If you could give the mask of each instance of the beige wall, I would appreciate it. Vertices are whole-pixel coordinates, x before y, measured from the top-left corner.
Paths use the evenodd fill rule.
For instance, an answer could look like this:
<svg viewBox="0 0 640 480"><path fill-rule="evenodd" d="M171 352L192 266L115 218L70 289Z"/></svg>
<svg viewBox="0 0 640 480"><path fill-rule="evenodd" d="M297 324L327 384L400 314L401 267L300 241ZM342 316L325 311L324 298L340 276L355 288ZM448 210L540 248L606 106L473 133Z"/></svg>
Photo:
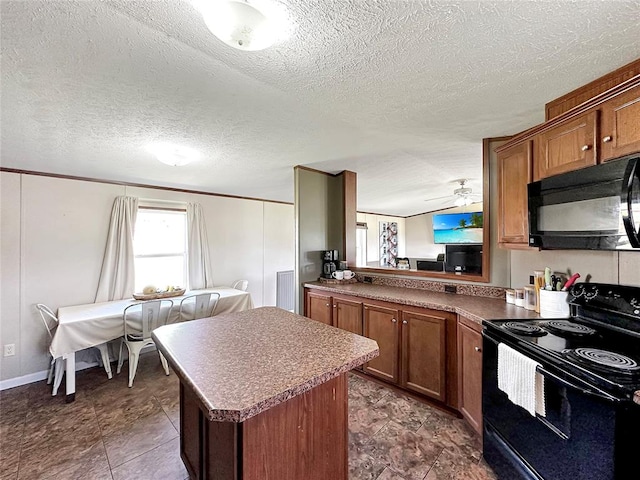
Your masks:
<svg viewBox="0 0 640 480"><path fill-rule="evenodd" d="M114 198L119 195L131 195L156 201L183 202L199 202L202 206L205 216L216 285L227 285L237 278L249 279L249 290L256 306L275 305L275 280L277 271L294 269L294 237L293 206L259 201L175 192L160 189L142 188L1 172L0 211L0 346L12 343L16 344L16 357L0 357L0 381L44 371L47 367L47 335L34 308L34 303L45 303L55 310L60 306L90 303L94 299L104 251L109 219Z"/></svg>
<svg viewBox="0 0 640 480"><path fill-rule="evenodd" d="M427 213L406 218L405 222L406 228L406 256L412 258L427 259L431 259L435 260L438 254L445 253L445 246L441 244L435 244L434 240L433 225L433 217L434 213L440 214L482 211L483 206L481 202L464 207L455 207L432 213Z"/></svg>
<svg viewBox="0 0 640 480"><path fill-rule="evenodd" d="M544 251L511 251L511 287L520 287L529 283L529 275L532 275L534 270L539 270L548 267L557 272L580 273L581 277L578 281L582 282L589 278L591 282L619 284L640 286L640 252L583 251L579 250L548 250Z"/></svg>
<svg viewBox="0 0 640 480"><path fill-rule="evenodd" d="M398 256L403 257L408 256L406 253L406 240L408 232L406 226L406 219L402 217L389 216L357 212L357 222L367 223L367 265L373 267L379 266L380 255L379 242L379 222L396 222L398 225Z"/></svg>
<svg viewBox="0 0 640 480"><path fill-rule="evenodd" d="M344 255L343 237L344 225L343 200L343 178L333 176L320 172L297 168L294 172L294 214L296 229L296 264L295 268L296 288L296 302L295 311L301 315L304 310L304 293L301 285L307 282L317 281L322 273L321 251L332 249L339 250L339 256Z"/></svg>

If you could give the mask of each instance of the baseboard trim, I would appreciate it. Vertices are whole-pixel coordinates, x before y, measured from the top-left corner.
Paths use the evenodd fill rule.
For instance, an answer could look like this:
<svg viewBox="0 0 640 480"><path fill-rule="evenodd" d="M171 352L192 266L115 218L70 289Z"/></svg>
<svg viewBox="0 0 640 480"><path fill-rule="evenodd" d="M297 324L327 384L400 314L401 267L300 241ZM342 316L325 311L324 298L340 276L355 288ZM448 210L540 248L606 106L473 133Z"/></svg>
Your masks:
<svg viewBox="0 0 640 480"><path fill-rule="evenodd" d="M0 391L40 381L46 379L48 375L48 370L33 373L22 376L0 381ZM80 362L76 364L76 371L80 371L86 369L100 365L96 362L89 363L87 362ZM64 384L60 388L64 388Z"/></svg>

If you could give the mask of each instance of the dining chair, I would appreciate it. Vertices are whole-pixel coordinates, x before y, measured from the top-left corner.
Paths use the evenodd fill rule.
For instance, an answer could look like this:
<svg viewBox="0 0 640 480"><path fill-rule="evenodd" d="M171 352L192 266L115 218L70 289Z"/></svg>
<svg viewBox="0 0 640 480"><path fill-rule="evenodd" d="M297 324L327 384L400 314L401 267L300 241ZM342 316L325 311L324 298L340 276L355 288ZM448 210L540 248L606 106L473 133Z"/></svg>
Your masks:
<svg viewBox="0 0 640 480"><path fill-rule="evenodd" d="M120 345L117 371L119 375L124 362L123 353L123 346L126 345L129 355L129 365L128 386L132 387L137 368L140 352L145 346L155 345L150 335L154 329L166 324L173 307L173 301L166 299L158 299L134 304L125 308L123 315L124 334ZM166 375L170 375L167 361L160 351L158 351L161 362Z"/></svg>
<svg viewBox="0 0 640 480"><path fill-rule="evenodd" d="M240 290L246 291L248 287L248 280L244 279L239 279L241 280L237 280L232 284L232 288Z"/></svg>
<svg viewBox="0 0 640 480"><path fill-rule="evenodd" d="M208 293L201 293L187 296L181 300L179 310L179 321L186 321L209 317L213 316L216 307L221 294L214 292L210 292ZM191 308L193 305L193 311Z"/></svg>
<svg viewBox="0 0 640 480"><path fill-rule="evenodd" d="M60 386L64 371L64 363L62 357L55 359L52 357L47 378L47 385L53 383L53 388L52 395L55 396ZM36 307L39 313L51 340L52 340L56 329L59 325L59 321L55 313L46 305L38 303ZM110 364L107 344L104 343L96 346L99 350L101 355L101 359L106 372L109 379L113 378Z"/></svg>

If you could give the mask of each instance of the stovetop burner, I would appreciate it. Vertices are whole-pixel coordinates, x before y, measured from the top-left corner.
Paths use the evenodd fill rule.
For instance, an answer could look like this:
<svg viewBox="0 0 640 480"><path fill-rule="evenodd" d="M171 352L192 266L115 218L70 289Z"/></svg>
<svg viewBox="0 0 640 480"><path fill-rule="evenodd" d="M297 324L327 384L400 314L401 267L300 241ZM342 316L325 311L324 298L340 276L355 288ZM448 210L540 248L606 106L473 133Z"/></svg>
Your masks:
<svg viewBox="0 0 640 480"><path fill-rule="evenodd" d="M517 322L507 322L503 324L504 328L513 332L521 335L532 336L542 336L548 334L543 329L537 326L527 323Z"/></svg>
<svg viewBox="0 0 640 480"><path fill-rule="evenodd" d="M578 358L615 371L628 372L635 372L640 370L640 366L634 359L618 353L592 348L575 348L572 352Z"/></svg>
<svg viewBox="0 0 640 480"><path fill-rule="evenodd" d="M543 327L555 333L563 334L580 335L592 335L596 333L596 330L593 329L584 325L563 320L552 320L545 323Z"/></svg>

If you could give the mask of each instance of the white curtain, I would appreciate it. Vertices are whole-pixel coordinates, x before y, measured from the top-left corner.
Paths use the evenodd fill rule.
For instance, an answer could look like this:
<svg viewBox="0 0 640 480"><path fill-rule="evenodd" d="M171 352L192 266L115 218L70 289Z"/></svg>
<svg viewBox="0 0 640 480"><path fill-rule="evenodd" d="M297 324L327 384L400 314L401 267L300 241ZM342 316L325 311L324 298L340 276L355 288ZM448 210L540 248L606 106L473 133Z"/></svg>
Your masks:
<svg viewBox="0 0 640 480"><path fill-rule="evenodd" d="M136 197L120 196L115 199L112 211L108 236L100 278L96 295L95 302L101 302L129 298L134 293L135 283L133 237L138 205L138 201Z"/></svg>
<svg viewBox="0 0 640 480"><path fill-rule="evenodd" d="M188 263L189 289L195 289L208 288L214 286L209 253L209 246L204 217L200 204L196 203L188 203L187 208L188 248Z"/></svg>

